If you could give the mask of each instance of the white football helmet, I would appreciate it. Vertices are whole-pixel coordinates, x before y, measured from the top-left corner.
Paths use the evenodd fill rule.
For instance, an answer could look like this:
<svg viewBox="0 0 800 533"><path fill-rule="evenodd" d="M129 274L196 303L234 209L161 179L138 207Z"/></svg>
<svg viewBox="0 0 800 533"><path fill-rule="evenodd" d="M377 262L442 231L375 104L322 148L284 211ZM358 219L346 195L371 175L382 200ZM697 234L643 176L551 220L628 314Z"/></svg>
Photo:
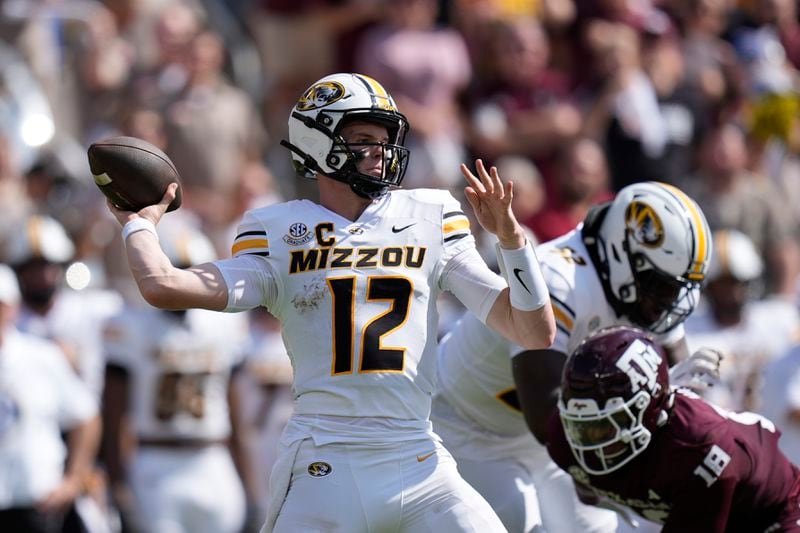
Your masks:
<svg viewBox="0 0 800 533"><path fill-rule="evenodd" d="M705 279L712 252L712 238L706 219L698 205L684 193L674 186L655 182L645 182L630 185L622 189L611 204L597 234L597 248L601 263L599 275L616 302L611 303L634 323L654 333L663 333L672 329L684 321L693 310L699 297L700 289Z"/></svg>
<svg viewBox="0 0 800 533"><path fill-rule="evenodd" d="M357 195L368 198L376 198L386 193L390 187L399 187L407 168L409 152L403 145L409 126L406 117L399 112L391 96L376 80L362 74L340 73L323 77L308 88L292 109L289 120L289 140L280 143L291 151L295 171L302 177L313 178L319 173L348 184ZM387 128L389 139L387 143L346 143L340 134L343 126L354 119L379 124ZM380 146L383 153L383 166L381 176L377 177L362 173L356 169L365 147Z"/></svg>
<svg viewBox="0 0 800 533"><path fill-rule="evenodd" d="M75 255L75 247L62 224L52 217L44 215L35 215L28 218L18 227L14 231L4 251L3 258L9 265L16 266L27 262L31 260L40 259L50 263L65 264Z"/></svg>

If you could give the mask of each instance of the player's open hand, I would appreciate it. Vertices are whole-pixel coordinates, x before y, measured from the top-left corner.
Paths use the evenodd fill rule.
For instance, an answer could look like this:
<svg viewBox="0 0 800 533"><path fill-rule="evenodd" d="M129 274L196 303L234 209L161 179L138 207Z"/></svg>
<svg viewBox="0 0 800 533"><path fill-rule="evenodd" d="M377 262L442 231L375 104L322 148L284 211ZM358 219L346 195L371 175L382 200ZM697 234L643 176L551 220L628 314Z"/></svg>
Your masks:
<svg viewBox="0 0 800 533"><path fill-rule="evenodd" d="M510 181L503 183L495 167L491 167L488 172L481 159L476 159L476 168L478 176L474 175L466 165L461 164L461 171L469 185L464 189L467 199L471 205L480 224L487 231L496 235L502 247L508 249L514 249L521 248L525 243L525 238L522 228L516 220L511 209L511 203L513 196L513 183Z"/></svg>
<svg viewBox="0 0 800 533"><path fill-rule="evenodd" d="M178 187L178 183L171 183L167 188L166 192L158 203L144 208L137 212L127 211L122 210L113 205L110 200L107 200L107 204L111 212L118 221L123 226L129 221L139 217L144 218L157 225L161 218L166 212L171 202L175 199Z"/></svg>

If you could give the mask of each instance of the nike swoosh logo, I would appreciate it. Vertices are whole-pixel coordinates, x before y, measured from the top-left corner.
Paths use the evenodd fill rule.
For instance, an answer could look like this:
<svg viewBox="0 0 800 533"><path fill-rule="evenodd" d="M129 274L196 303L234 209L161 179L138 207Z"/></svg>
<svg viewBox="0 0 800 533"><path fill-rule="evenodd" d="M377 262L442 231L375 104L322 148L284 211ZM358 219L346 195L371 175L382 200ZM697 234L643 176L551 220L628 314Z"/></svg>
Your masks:
<svg viewBox="0 0 800 533"><path fill-rule="evenodd" d="M432 456L437 452L433 451L429 453L424 455L419 455L416 457L418 462L422 462L426 460Z"/></svg>
<svg viewBox="0 0 800 533"><path fill-rule="evenodd" d="M524 270L518 268L514 268L513 271L514 274L517 279L526 291L530 294L532 294L520 276L520 273L524 272Z"/></svg>
<svg viewBox="0 0 800 533"><path fill-rule="evenodd" d="M392 232L394 233L398 233L403 231L411 227L412 226L416 225L416 223L413 223L406 226L399 228L392 226Z"/></svg>

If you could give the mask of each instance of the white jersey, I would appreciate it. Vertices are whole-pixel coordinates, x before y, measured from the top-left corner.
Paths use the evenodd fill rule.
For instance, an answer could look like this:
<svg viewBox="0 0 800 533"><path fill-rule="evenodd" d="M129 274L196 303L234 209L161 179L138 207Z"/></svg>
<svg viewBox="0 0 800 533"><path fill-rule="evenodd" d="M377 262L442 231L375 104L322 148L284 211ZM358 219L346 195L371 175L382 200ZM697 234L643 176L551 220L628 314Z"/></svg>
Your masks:
<svg viewBox="0 0 800 533"><path fill-rule="evenodd" d="M64 355L54 343L10 329L0 345L0 473L0 509L31 506L60 484L64 474L64 463L67 451L60 433L97 415L97 403L86 386L69 366Z"/></svg>
<svg viewBox="0 0 800 533"><path fill-rule="evenodd" d="M466 313L442 340L438 360L439 393L462 417L475 423L483 429L499 435L511 437L529 434L518 400L511 370L510 343L504 338L482 323L470 313Z"/></svg>
<svg viewBox="0 0 800 533"><path fill-rule="evenodd" d="M753 386L759 378L764 366L777 357L783 355L798 339L800 320L795 303L779 298L748 302L744 308L741 322L733 326L723 327L717 323L709 306L699 309L685 321L686 334L690 353L702 347L709 347L719 350L723 355L720 367L721 383L709 389L702 395L714 403L735 411L756 409Z"/></svg>
<svg viewBox="0 0 800 533"><path fill-rule="evenodd" d="M119 366L126 370L130 381L131 401L131 419L134 432L141 438L151 439L176 438L205 439L224 439L230 434L230 422L228 406L228 387L232 368L241 362L243 348L247 333L247 323L244 315L232 315L197 309L188 310L184 316L148 308L127 309L108 321L104 329L104 346L108 364Z"/></svg>
<svg viewBox="0 0 800 533"><path fill-rule="evenodd" d="M555 341L549 349L569 354L588 336L603 328L618 325L633 325L627 318L618 316L607 300L600 278L583 242L580 227L561 237L540 245L536 250L549 291L557 328ZM660 343L669 344L678 340L684 336L684 328L681 324L665 334L655 337Z"/></svg>
<svg viewBox="0 0 800 533"><path fill-rule="evenodd" d="M769 363L764 370L760 390L758 412L774 422L781 432L781 437L778 442L780 450L796 465L800 464L800 426L792 412L800 411L800 345L794 347L778 358Z"/></svg>
<svg viewBox="0 0 800 533"><path fill-rule="evenodd" d="M121 310L123 301L120 295L112 291L89 289L82 291L63 289L56 294L53 306L45 315L40 315L22 305L16 325L21 331L52 340L56 342L71 355L75 356L79 374L99 400L103 385L103 361L101 332L102 324L111 316Z"/></svg>
<svg viewBox="0 0 800 533"><path fill-rule="evenodd" d="M263 303L281 322L284 340L294 368L295 413L310 416L376 417L427 424L435 381L435 358L438 314L435 301L442 290L451 290L483 320L506 283L490 271L476 251L468 220L457 201L446 190L396 190L371 203L357 221L350 221L311 201L294 201L247 212L233 246L234 259L217 262L231 292L228 310L233 311ZM254 303L247 298L248 285L260 284L260 301ZM468 276L470 291L462 290ZM251 303L238 304L238 298Z"/></svg>

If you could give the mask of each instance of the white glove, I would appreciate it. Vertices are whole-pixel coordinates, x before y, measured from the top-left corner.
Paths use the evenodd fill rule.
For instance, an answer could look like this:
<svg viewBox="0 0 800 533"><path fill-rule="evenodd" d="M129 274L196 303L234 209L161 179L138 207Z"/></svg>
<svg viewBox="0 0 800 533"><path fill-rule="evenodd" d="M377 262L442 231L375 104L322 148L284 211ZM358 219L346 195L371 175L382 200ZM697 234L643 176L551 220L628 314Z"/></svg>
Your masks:
<svg viewBox="0 0 800 533"><path fill-rule="evenodd" d="M720 381L720 364L723 357L719 351L708 347L702 347L686 359L678 363L669 369L670 385L678 387L685 387L699 393L708 389Z"/></svg>

